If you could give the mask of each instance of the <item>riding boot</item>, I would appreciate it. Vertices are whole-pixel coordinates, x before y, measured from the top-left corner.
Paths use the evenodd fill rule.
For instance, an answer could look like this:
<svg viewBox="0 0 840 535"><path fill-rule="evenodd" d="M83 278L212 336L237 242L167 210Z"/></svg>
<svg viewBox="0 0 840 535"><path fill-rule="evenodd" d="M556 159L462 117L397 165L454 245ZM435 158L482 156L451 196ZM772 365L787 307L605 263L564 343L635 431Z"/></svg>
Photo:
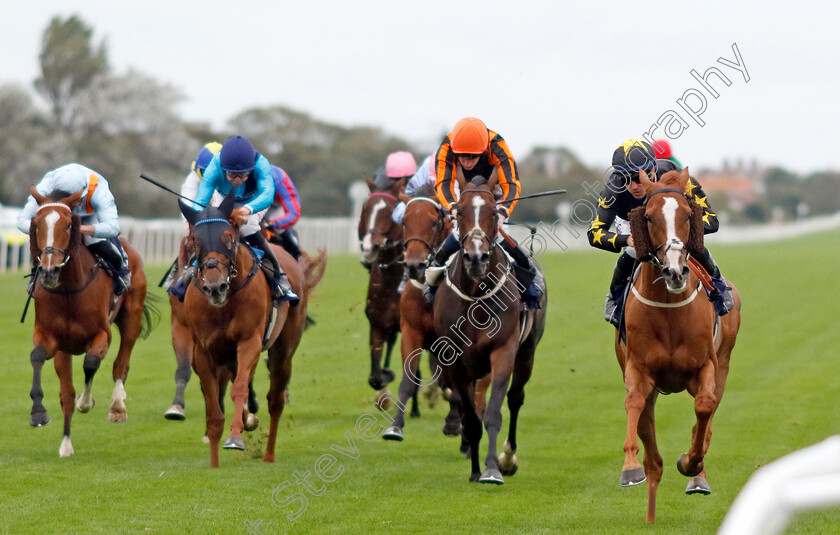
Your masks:
<svg viewBox="0 0 840 535"><path fill-rule="evenodd" d="M194 259L191 264L185 268L167 290L180 301L183 302L184 300L187 288L193 279L196 268L196 263Z"/></svg>
<svg viewBox="0 0 840 535"><path fill-rule="evenodd" d="M625 252L619 258L616 264L606 299L604 311L604 319L613 325L618 329L623 308L627 285L632 274L632 270L636 260Z"/></svg>
<svg viewBox="0 0 840 535"><path fill-rule="evenodd" d="M128 290L131 284L132 275L128 265L128 260L119 244L118 238L109 238L88 245L88 249L97 257L103 261L103 267L113 279L113 289L115 296L121 295Z"/></svg>
<svg viewBox="0 0 840 535"><path fill-rule="evenodd" d="M427 303L432 304L438 287L444 274L446 268L446 264L450 257L459 250L460 245L454 234L450 234L436 252L431 264L425 271L425 281L422 289L422 293Z"/></svg>
<svg viewBox="0 0 840 535"><path fill-rule="evenodd" d="M34 292L35 288L35 284L36 284L39 273L39 265L33 265L32 268L27 285L27 295L32 296Z"/></svg>
<svg viewBox="0 0 840 535"><path fill-rule="evenodd" d="M297 241L296 236L292 234L292 230L287 228L278 231L274 236L278 245L279 245L295 259L297 262L301 256L301 251Z"/></svg>
<svg viewBox="0 0 840 535"><path fill-rule="evenodd" d="M521 291L521 298L523 305L526 309L537 309L541 308L539 302L542 293L535 283L535 278L537 274L536 268L531 262L529 256L524 253L518 246L513 246L505 240L502 244L503 249L509 253L516 263L513 267L515 276Z"/></svg>
<svg viewBox="0 0 840 535"><path fill-rule="evenodd" d="M708 249L704 249L703 253L694 257L703 267L711 277L712 290L708 292L709 299L714 305L715 311L718 316L726 315L730 311L734 305L734 301L731 294L731 288L726 285L726 282L721 275L719 268L713 258Z"/></svg>
<svg viewBox="0 0 840 535"><path fill-rule="evenodd" d="M403 274L399 285L396 292L401 296L409 280L409 276L408 267L404 267Z"/></svg>
<svg viewBox="0 0 840 535"><path fill-rule="evenodd" d="M261 232L256 232L248 236L242 238L244 242L263 251L263 261L267 260L272 266L267 269L266 265L263 268L271 282L270 286L273 303L278 304L284 301L289 301L290 305L294 306L298 304L300 299L291 286L287 276L280 266L279 262L273 252L270 245ZM272 272L269 276L268 269Z"/></svg>

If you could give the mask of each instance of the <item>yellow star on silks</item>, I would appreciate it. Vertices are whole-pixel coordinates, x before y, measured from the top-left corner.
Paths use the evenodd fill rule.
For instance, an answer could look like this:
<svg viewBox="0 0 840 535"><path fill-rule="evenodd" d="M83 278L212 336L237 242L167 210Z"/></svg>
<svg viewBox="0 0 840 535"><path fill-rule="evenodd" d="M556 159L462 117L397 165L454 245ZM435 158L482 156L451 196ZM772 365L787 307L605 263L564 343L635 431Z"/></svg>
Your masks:
<svg viewBox="0 0 840 535"><path fill-rule="evenodd" d="M612 244L613 247L616 248L616 240L618 236L618 234L614 234L612 238L608 239L607 241Z"/></svg>
<svg viewBox="0 0 840 535"><path fill-rule="evenodd" d="M628 139L619 146L624 149L625 156L629 154L630 150L634 148L643 148L642 141L638 139Z"/></svg>
<svg viewBox="0 0 840 535"><path fill-rule="evenodd" d="M607 203L606 199L598 197L598 206L605 209L609 208L611 206Z"/></svg>
<svg viewBox="0 0 840 535"><path fill-rule="evenodd" d="M692 195L694 190L698 187L698 183L697 185L693 180L689 179L686 184L685 190L685 194L688 195Z"/></svg>
<svg viewBox="0 0 840 535"><path fill-rule="evenodd" d="M592 236L594 242L599 243L601 243L601 238L607 234L603 232L600 228L594 232Z"/></svg>
<svg viewBox="0 0 840 535"><path fill-rule="evenodd" d="M714 213L708 212L704 212L702 219L705 224L709 224L709 217L712 216L716 216L716 214Z"/></svg>
<svg viewBox="0 0 840 535"><path fill-rule="evenodd" d="M605 223L600 221L599 216L596 215L596 219L592 221L590 228L590 230L600 227L604 225L604 224Z"/></svg>
<svg viewBox="0 0 840 535"><path fill-rule="evenodd" d="M706 202L707 197L703 197L701 198L695 195L694 198L696 203L700 206L704 208L708 208L708 204Z"/></svg>

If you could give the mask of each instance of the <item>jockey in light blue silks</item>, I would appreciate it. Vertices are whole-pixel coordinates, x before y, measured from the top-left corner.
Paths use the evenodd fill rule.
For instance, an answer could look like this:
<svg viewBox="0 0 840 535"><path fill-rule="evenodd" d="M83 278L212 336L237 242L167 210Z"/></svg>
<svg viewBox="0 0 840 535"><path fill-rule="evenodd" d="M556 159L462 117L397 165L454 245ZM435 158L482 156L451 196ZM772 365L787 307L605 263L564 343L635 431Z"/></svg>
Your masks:
<svg viewBox="0 0 840 535"><path fill-rule="evenodd" d="M263 251L264 257L271 263L275 278L269 284L274 302L289 301L291 305L296 305L299 300L267 241L261 232L260 222L265 212L272 204L275 194L275 187L270 164L267 158L257 152L249 140L241 136L232 136L226 140L219 152L215 154L205 170L196 195L195 202L205 205L210 204L213 193L217 192L224 197L233 189L235 193L236 201L233 217L244 217L246 221L240 229L241 238L245 243Z"/></svg>
<svg viewBox="0 0 840 535"><path fill-rule="evenodd" d="M72 209L72 213L81 216L81 225L80 230L84 243L92 253L104 263L104 267L113 280L115 295L122 295L131 285L131 273L128 266L128 259L118 239L119 231L118 214L114 197L105 178L95 171L77 163L70 163L47 173L35 188L42 195L56 199L74 194L78 191L84 189L80 202ZM24 207L18 216L17 225L22 232L29 234L31 222L39 207L38 202L30 195ZM34 287L37 267L33 267L33 275L29 284L30 295Z"/></svg>

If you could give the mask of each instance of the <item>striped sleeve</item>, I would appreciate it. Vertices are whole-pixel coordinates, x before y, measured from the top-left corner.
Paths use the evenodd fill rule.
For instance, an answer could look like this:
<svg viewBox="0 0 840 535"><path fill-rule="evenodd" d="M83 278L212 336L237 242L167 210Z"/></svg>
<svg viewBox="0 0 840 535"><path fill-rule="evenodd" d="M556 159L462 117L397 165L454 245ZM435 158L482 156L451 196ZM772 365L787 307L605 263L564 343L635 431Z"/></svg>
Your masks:
<svg viewBox="0 0 840 535"><path fill-rule="evenodd" d="M284 171L276 166L272 166L272 174L277 169L281 178L279 181L275 176L275 204L280 204L284 211L284 216L271 222L272 227L279 229L285 229L295 224L298 220L301 213L298 193L288 174Z"/></svg>
<svg viewBox="0 0 840 535"><path fill-rule="evenodd" d="M500 205L500 209L506 210L509 217L512 213L514 208L518 201L514 200L520 196L521 188L515 161L506 142L500 135L490 130L490 163L496 166L498 170L499 183L502 189L503 194L502 201L511 201L511 202Z"/></svg>

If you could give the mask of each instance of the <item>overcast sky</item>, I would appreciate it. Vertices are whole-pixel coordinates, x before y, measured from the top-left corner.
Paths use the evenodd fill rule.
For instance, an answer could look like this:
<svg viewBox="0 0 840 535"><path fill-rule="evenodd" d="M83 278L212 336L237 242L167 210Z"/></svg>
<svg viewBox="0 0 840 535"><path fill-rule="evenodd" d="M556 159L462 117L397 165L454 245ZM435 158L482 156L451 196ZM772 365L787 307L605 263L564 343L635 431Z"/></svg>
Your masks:
<svg viewBox="0 0 840 535"><path fill-rule="evenodd" d="M536 145L568 146L592 166L606 166L615 147L627 137L640 137L670 109L689 125L672 144L676 156L691 167L718 166L723 160L780 164L799 172L840 168L840 40L837 29L838 8L831 2L562 2L554 0L298 1L147 0L141 3L112 0L38 0L38 2L4 2L0 49L0 82L17 82L29 87L37 74L41 35L52 16L77 14L94 29L95 43L105 37L112 67L120 74L132 67L178 88L187 96L179 111L186 120L207 121L220 128L236 113L250 107L283 104L328 121L349 125L372 125L429 147L462 116L476 116L505 137L515 155L523 155ZM712 75L710 85L720 95L715 100L690 73L693 68L701 75L714 65L732 82L729 87ZM677 102L688 90L687 105L698 110L706 99L702 128ZM749 76L718 62L719 57L735 63L734 42ZM664 137L661 127L653 136Z"/></svg>

